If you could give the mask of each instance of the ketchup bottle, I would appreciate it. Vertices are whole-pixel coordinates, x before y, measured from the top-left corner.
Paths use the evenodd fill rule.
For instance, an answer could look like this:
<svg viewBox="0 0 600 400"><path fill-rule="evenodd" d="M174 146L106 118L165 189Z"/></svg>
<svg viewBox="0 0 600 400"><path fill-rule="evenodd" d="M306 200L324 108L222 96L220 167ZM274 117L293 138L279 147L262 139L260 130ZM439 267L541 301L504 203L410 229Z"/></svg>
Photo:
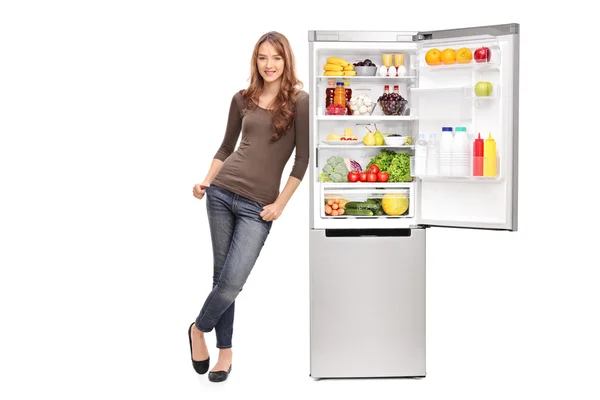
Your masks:
<svg viewBox="0 0 600 400"><path fill-rule="evenodd" d="M473 145L473 176L483 176L484 170L484 140L480 136L479 132L478 138L474 140Z"/></svg>

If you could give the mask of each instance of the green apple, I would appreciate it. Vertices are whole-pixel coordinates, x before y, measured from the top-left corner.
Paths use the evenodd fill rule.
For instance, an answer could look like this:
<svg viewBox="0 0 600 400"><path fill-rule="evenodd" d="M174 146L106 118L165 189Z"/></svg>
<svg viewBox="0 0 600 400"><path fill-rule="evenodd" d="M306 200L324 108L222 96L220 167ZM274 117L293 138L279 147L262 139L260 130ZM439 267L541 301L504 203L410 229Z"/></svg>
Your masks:
<svg viewBox="0 0 600 400"><path fill-rule="evenodd" d="M488 96L491 94L493 86L490 82L486 82L480 81L475 85L474 90L476 96Z"/></svg>

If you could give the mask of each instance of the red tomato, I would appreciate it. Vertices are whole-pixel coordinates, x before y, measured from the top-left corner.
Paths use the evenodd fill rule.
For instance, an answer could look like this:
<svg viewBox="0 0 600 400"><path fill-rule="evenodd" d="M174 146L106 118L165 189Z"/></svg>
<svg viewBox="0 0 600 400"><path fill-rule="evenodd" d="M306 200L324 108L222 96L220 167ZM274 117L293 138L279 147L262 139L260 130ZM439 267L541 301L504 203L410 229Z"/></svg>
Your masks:
<svg viewBox="0 0 600 400"><path fill-rule="evenodd" d="M353 170L348 173L348 181L351 182L357 182L359 179L359 175L358 171L354 170Z"/></svg>
<svg viewBox="0 0 600 400"><path fill-rule="evenodd" d="M369 167L369 171L374 174L378 174L380 171L379 167L376 165L374 164Z"/></svg>
<svg viewBox="0 0 600 400"><path fill-rule="evenodd" d="M389 176L388 172L387 172L382 171L377 174L377 178L379 182L386 182L389 180Z"/></svg>
<svg viewBox="0 0 600 400"><path fill-rule="evenodd" d="M345 137L341 137L340 140L344 140L343 141L347 140Z"/></svg>
<svg viewBox="0 0 600 400"><path fill-rule="evenodd" d="M373 173L368 173L368 174L367 178L368 182L377 182L377 174Z"/></svg>
<svg viewBox="0 0 600 400"><path fill-rule="evenodd" d="M362 182L367 182L367 172L364 171L359 173L359 180Z"/></svg>

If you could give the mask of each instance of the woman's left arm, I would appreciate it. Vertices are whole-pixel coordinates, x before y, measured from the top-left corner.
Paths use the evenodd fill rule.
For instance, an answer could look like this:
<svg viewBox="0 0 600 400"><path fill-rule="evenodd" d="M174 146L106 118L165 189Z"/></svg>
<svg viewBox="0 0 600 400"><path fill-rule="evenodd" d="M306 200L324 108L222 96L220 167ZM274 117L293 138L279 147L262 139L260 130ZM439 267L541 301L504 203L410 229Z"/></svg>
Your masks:
<svg viewBox="0 0 600 400"><path fill-rule="evenodd" d="M285 207L300 184L308 167L309 155L309 99L307 94L298 100L297 109L295 140L295 158L294 165L287 182L284 188L279 195L275 202L264 207L260 215L266 221L273 221L279 218Z"/></svg>

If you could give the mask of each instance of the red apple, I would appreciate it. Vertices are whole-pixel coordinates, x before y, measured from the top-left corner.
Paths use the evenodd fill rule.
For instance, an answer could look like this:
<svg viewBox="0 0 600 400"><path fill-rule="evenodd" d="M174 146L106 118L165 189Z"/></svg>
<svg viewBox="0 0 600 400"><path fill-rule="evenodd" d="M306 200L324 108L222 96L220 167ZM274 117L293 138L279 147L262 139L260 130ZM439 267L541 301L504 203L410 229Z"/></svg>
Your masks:
<svg viewBox="0 0 600 400"><path fill-rule="evenodd" d="M489 62L491 57L491 50L487 47L480 47L475 50L474 54L474 58L476 62L480 63Z"/></svg>

